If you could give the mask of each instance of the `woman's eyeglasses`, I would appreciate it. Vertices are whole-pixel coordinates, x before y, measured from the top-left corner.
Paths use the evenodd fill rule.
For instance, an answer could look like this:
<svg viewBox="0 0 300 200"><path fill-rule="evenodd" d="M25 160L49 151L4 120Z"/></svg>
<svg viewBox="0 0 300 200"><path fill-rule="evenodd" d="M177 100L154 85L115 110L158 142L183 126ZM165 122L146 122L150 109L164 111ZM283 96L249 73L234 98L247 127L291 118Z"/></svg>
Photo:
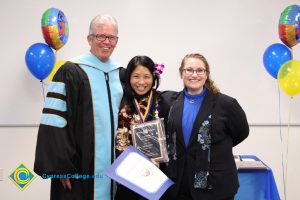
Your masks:
<svg viewBox="0 0 300 200"><path fill-rule="evenodd" d="M200 68L195 70L191 68L185 68L187 69L183 69L182 71L186 71L184 72L188 75L193 75L194 73L195 71L197 75L203 75L208 71L205 69Z"/></svg>

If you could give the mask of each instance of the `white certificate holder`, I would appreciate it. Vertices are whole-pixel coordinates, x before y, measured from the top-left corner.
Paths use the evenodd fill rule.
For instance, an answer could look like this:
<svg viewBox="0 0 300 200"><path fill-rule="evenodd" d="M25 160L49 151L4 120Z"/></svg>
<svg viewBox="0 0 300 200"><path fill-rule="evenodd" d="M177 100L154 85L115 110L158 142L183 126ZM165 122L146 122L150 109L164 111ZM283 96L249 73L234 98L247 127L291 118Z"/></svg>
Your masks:
<svg viewBox="0 0 300 200"><path fill-rule="evenodd" d="M171 185L174 184L163 172L152 163L150 159L143 154L138 150L132 146L129 146L115 161L108 169L105 174L114 180L144 197L151 200L158 200Z"/></svg>

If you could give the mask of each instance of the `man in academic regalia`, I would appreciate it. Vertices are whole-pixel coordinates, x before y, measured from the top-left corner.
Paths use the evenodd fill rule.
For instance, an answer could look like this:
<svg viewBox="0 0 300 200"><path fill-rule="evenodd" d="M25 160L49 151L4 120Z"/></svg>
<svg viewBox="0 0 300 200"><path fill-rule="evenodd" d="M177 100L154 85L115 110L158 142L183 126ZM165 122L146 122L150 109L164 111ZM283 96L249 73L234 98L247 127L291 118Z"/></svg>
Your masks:
<svg viewBox="0 0 300 200"><path fill-rule="evenodd" d="M55 75L49 87L45 104L41 118L37 141L34 170L38 174L44 178L52 177L51 184L51 200L90 200L94 199L101 200L108 200L113 199L113 186L112 182L104 173L114 160L114 142L117 125L117 115L123 91L120 79L122 68L115 62L110 57L118 41L118 26L116 21L111 15L98 15L91 22L89 32L87 39L90 46L90 53L84 54L71 60L62 66Z"/></svg>

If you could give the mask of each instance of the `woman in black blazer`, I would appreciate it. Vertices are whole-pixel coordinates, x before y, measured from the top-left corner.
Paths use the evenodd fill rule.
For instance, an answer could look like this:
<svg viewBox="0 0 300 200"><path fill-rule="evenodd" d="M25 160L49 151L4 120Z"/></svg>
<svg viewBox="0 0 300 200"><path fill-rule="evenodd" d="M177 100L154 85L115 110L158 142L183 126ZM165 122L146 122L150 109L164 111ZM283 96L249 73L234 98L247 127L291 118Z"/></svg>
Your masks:
<svg viewBox="0 0 300 200"><path fill-rule="evenodd" d="M239 186L236 166L231 148L243 141L249 135L249 128L246 116L243 110L237 101L233 98L221 93L210 78L210 68L208 63L204 56L197 53L186 55L183 59L179 71L184 84L184 90L173 97L173 104L170 111L167 126L167 135L168 149L170 162L160 168L176 183L169 188L161 199L176 200L233 200Z"/></svg>

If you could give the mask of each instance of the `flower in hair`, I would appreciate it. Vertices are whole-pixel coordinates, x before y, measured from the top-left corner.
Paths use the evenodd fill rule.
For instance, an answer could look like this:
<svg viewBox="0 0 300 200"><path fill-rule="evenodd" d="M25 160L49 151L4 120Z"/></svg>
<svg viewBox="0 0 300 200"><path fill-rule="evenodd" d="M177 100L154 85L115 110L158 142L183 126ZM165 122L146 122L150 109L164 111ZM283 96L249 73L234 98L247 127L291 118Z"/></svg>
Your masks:
<svg viewBox="0 0 300 200"><path fill-rule="evenodd" d="M155 73L158 77L159 76L163 73L164 68L164 64L155 64Z"/></svg>

